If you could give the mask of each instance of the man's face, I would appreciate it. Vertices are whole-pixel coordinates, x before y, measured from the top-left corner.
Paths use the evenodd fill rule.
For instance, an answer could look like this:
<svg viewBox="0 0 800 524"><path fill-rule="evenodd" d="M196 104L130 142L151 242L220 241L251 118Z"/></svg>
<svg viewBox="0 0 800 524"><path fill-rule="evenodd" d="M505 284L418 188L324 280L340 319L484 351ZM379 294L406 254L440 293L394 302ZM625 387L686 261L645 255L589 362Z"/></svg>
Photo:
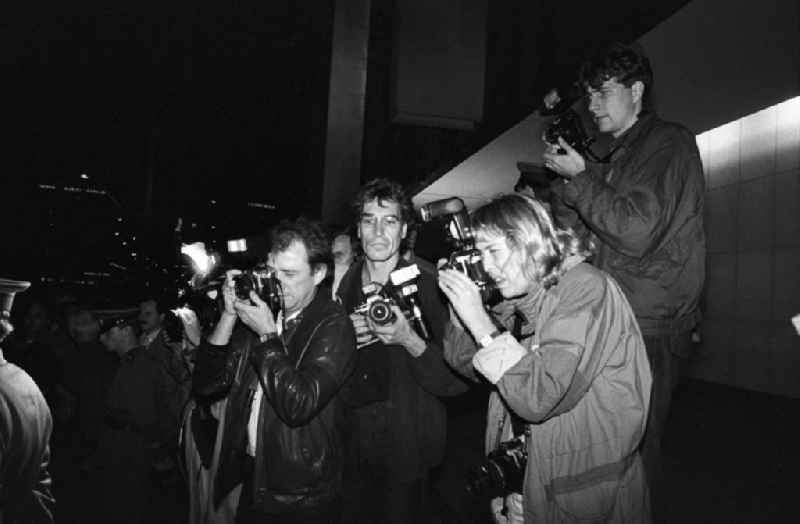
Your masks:
<svg viewBox="0 0 800 524"><path fill-rule="evenodd" d="M380 202L376 199L364 204L358 226L358 236L361 240L363 250L367 259L371 261L387 261L399 253L401 242L406 237L407 227L401 217L400 203L392 201L386 201Z"/></svg>
<svg viewBox="0 0 800 524"><path fill-rule="evenodd" d="M347 235L339 235L334 240L332 244L332 251L334 263L337 266L349 266L353 260L353 254L352 245L350 239Z"/></svg>
<svg viewBox="0 0 800 524"><path fill-rule="evenodd" d="M37 303L32 304L24 318L24 324L25 330L28 335L34 335L44 331L48 326L48 315L46 309L41 305Z"/></svg>
<svg viewBox="0 0 800 524"><path fill-rule="evenodd" d="M78 344L84 344L94 342L98 340L98 334L100 327L97 321L91 313L87 311L78 311L68 317L68 327L69 333L73 340Z"/></svg>
<svg viewBox="0 0 800 524"><path fill-rule="evenodd" d="M587 86L588 108L600 132L609 133L616 138L628 129L636 122L638 113L641 109L641 101L644 87L642 83L638 81L633 83L632 87L627 87L613 78L604 82L599 91Z"/></svg>
<svg viewBox="0 0 800 524"><path fill-rule="evenodd" d="M275 271L277 277L281 284L284 298L284 315L288 316L302 309L311 302L314 297L316 287L324 278L327 272L323 267L313 270L309 263L307 250L303 242L295 240L285 250L276 252L270 253L268 263Z"/></svg>
<svg viewBox="0 0 800 524"><path fill-rule="evenodd" d="M99 339L100 341L107 350L113 352L118 352L121 344L122 334L123 327L114 326L100 334Z"/></svg>
<svg viewBox="0 0 800 524"><path fill-rule="evenodd" d="M140 311L138 319L144 333L149 333L161 327L161 324L163 320L163 315L158 313L156 302L153 300L148 300L140 303Z"/></svg>

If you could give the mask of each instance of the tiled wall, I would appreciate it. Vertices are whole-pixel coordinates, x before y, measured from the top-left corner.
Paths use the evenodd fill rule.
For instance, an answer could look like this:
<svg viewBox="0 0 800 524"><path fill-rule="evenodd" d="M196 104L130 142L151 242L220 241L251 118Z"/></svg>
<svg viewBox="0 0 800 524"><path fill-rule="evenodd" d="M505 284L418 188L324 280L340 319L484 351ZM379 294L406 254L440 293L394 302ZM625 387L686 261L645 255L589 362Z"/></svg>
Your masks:
<svg viewBox="0 0 800 524"><path fill-rule="evenodd" d="M790 323L791 316L800 313L800 96L702 134L697 139L706 172L707 278L704 305L703 342L694 359L690 374L703 379L766 392L800 397L800 339Z"/></svg>

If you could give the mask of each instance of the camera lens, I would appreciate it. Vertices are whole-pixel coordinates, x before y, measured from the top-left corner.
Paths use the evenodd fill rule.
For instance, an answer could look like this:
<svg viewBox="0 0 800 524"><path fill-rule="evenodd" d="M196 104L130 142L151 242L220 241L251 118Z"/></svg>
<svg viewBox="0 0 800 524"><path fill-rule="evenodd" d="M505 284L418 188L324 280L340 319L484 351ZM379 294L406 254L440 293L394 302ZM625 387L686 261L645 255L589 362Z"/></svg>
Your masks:
<svg viewBox="0 0 800 524"><path fill-rule="evenodd" d="M381 325L390 324L395 319L389 303L383 300L375 300L370 305L368 312L369 317L377 324Z"/></svg>
<svg viewBox="0 0 800 524"><path fill-rule="evenodd" d="M253 288L253 283L252 283L250 275L246 274L240 274L233 277L234 282L236 297L242 300L248 300L250 296L250 292Z"/></svg>

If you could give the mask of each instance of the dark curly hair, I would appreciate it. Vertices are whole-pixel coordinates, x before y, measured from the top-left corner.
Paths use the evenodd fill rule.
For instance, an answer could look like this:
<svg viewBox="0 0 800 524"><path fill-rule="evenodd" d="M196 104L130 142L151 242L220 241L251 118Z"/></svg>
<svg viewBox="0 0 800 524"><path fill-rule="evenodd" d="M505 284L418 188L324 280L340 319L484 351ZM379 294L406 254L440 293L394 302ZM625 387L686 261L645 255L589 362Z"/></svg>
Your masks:
<svg viewBox="0 0 800 524"><path fill-rule="evenodd" d="M407 226L410 231L415 224L415 213L410 199L403 188L399 183L383 178L378 178L369 182L361 188L354 201L352 208L356 223L360 220L365 204L374 200L378 201L379 205L383 205L385 201L399 203L401 214L401 219Z"/></svg>
<svg viewBox="0 0 800 524"><path fill-rule="evenodd" d="M330 240L324 228L320 222L301 217L295 220L284 220L272 228L270 235L270 250L274 253L284 251L295 241L301 241L307 250L309 266L315 271L323 267L329 270L333 262Z"/></svg>
<svg viewBox="0 0 800 524"><path fill-rule="evenodd" d="M614 43L597 51L584 61L579 70L578 81L583 88L591 88L598 91L605 81L612 79L630 88L636 81L641 81L644 86L644 100L648 100L653 82L653 74L648 58L635 48L619 43Z"/></svg>

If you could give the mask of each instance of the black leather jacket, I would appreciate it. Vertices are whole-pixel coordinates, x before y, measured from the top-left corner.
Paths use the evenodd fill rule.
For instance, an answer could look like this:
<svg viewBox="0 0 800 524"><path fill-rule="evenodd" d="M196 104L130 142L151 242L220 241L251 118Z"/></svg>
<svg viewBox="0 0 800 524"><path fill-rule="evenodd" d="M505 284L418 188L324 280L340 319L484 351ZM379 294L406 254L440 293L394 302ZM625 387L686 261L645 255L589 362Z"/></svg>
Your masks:
<svg viewBox="0 0 800 524"><path fill-rule="evenodd" d="M199 348L194 375L193 391L197 397L214 399L226 394L229 398L218 470L214 483L214 498L217 505L238 484L244 481L242 473L246 458L247 429L252 399L257 387L263 387L255 460L252 479L247 479L245 486L252 486L252 493L243 493L241 501L246 504L252 501L253 509L266 513L280 513L323 503L339 494L343 461L342 439L343 419L338 392L352 370L355 353L355 337L352 324L344 310L323 292L318 292L314 299L285 329L282 336L261 344L253 332L241 325L236 329L228 346L213 346L205 341Z"/></svg>

